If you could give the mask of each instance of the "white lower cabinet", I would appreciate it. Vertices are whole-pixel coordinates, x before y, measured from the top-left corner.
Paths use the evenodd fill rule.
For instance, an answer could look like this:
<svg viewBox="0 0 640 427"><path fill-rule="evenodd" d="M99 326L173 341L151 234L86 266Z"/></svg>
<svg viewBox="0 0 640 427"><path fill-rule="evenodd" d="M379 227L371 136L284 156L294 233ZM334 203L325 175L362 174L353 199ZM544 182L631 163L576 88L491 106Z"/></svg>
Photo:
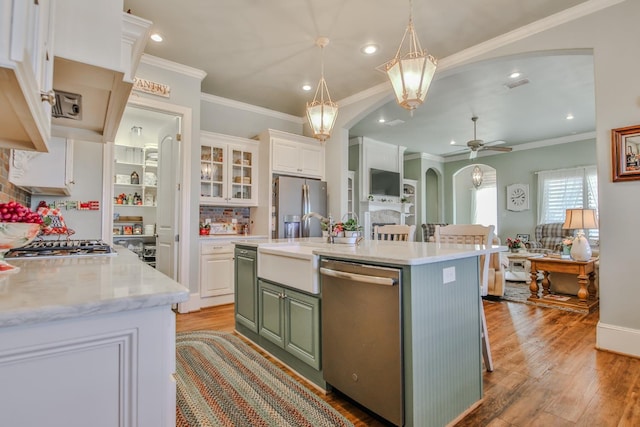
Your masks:
<svg viewBox="0 0 640 427"><path fill-rule="evenodd" d="M234 245L227 241L223 242L201 241L200 262L200 297L201 301L200 306L205 307L229 303L234 302Z"/></svg>
<svg viewBox="0 0 640 427"><path fill-rule="evenodd" d="M175 315L168 306L55 321L39 324L0 328L0 376L2 383L0 390L0 410L3 426L57 426L76 427L147 426L175 426L176 385L174 376L175 372Z"/></svg>

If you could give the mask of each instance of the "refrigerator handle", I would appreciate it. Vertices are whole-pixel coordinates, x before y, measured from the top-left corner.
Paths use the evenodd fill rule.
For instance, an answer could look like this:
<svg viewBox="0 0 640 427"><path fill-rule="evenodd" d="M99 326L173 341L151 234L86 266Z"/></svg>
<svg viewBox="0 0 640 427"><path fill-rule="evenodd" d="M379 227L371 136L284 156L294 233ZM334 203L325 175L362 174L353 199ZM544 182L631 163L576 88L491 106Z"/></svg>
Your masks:
<svg viewBox="0 0 640 427"><path fill-rule="evenodd" d="M309 191L309 187L306 183L302 185L302 212L303 216L310 213L310 204ZM308 237L310 232L310 217L306 217L302 225L302 237Z"/></svg>

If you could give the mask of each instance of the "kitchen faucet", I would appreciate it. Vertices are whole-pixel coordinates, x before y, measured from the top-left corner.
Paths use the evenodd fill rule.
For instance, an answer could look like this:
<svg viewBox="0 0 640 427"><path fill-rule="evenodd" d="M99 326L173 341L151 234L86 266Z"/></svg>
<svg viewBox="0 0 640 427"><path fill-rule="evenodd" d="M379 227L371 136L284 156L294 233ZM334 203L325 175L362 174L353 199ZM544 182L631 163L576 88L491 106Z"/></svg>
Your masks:
<svg viewBox="0 0 640 427"><path fill-rule="evenodd" d="M323 223L328 224L328 232L327 243L334 243L334 238L333 234L334 222L330 213L328 218L324 217L318 213L314 212L310 212L303 215L300 222L305 223L310 217L314 217L318 219Z"/></svg>

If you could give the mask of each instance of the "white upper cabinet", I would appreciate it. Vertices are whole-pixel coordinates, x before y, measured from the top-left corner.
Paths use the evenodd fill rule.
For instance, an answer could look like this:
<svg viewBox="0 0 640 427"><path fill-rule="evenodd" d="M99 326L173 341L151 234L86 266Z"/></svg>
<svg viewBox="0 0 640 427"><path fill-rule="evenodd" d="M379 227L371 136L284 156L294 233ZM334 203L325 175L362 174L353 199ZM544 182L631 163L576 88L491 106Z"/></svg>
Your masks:
<svg viewBox="0 0 640 427"><path fill-rule="evenodd" d="M271 164L272 173L274 173L324 179L325 153L324 146L318 141L314 139L301 136L272 130L269 130L259 136L262 141L266 140L270 141L272 159Z"/></svg>
<svg viewBox="0 0 640 427"><path fill-rule="evenodd" d="M55 61L53 75L53 88L56 93L57 104L54 108L54 116L52 120L52 135L98 142L114 141L132 87L135 73L148 38L151 22L121 11L122 2L88 2L84 0L63 0L56 3Z"/></svg>
<svg viewBox="0 0 640 427"><path fill-rule="evenodd" d="M38 0L22 1L0 0L0 113L0 147L47 152L51 135L62 137L101 142L113 141L132 87L136 69L147 41L151 22L122 12L122 2L90 2L83 0Z"/></svg>
<svg viewBox="0 0 640 427"><path fill-rule="evenodd" d="M11 156L9 164L9 181L19 187L32 194L62 196L69 195L74 184L73 173L73 151L74 141L61 138L53 137L50 141L48 153L20 150L11 150Z"/></svg>
<svg viewBox="0 0 640 427"><path fill-rule="evenodd" d="M53 53L53 29L54 19L52 0L24 1L0 0L0 113L0 147L39 151L46 152L51 134L51 120Z"/></svg>
<svg viewBox="0 0 640 427"><path fill-rule="evenodd" d="M201 132L201 146L200 157L201 161L200 174L201 204L216 205L231 205L256 206L258 202L258 142L251 140L208 132Z"/></svg>

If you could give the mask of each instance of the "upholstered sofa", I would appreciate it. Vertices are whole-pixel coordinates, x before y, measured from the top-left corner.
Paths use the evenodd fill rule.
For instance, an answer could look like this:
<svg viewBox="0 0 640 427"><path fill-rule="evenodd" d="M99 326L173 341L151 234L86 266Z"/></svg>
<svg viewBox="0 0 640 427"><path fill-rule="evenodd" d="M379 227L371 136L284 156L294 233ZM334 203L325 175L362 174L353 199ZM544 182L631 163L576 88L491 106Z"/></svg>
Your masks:
<svg viewBox="0 0 640 427"><path fill-rule="evenodd" d="M549 223L547 224L540 224L535 227L534 239L525 243L525 246L529 252L534 253L543 253L543 254L561 251L563 237L569 236L569 231L562 229L563 223Z"/></svg>
<svg viewBox="0 0 640 427"><path fill-rule="evenodd" d="M503 297L505 290L505 271L508 266L508 260L504 254L498 253L493 253L489 261L488 282L488 295ZM422 224L424 242L431 242L435 241L434 233L436 226L445 226L449 224L442 224L431 223L427 224ZM494 245L500 245L500 240L496 235L493 242Z"/></svg>

